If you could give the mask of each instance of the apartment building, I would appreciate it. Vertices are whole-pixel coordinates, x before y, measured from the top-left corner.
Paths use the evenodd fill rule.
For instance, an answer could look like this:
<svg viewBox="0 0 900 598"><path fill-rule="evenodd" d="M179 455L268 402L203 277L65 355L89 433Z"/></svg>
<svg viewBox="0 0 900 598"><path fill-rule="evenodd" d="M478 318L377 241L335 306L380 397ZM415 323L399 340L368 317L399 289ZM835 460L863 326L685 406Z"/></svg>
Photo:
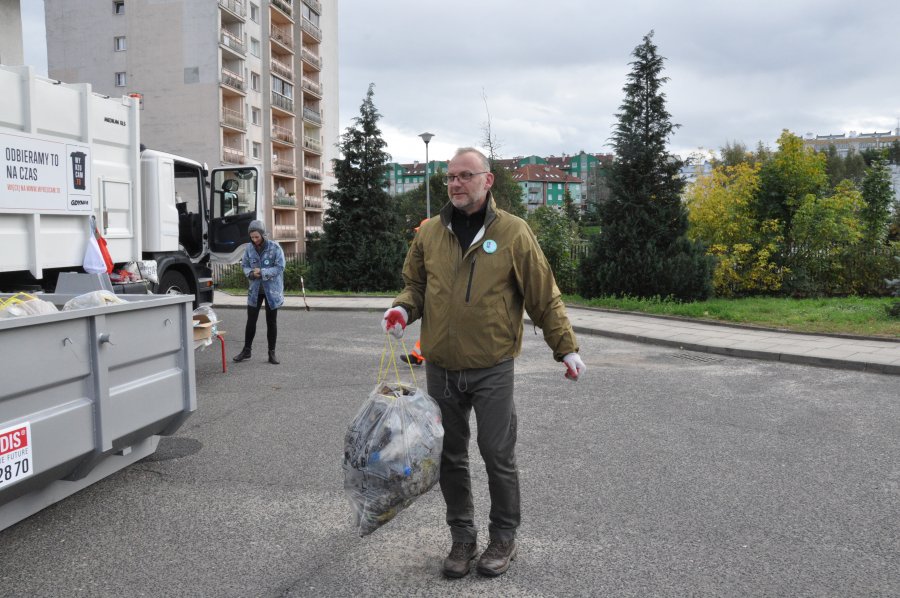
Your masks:
<svg viewBox="0 0 900 598"><path fill-rule="evenodd" d="M587 197L592 180L588 175L593 170L606 168L611 164L613 156L609 154L590 154L580 150L579 154L543 157L536 155L494 160L494 165L507 169L522 189L522 201L529 212L541 205L553 206L561 209L565 192L568 191L575 205L581 210L585 209ZM388 192L393 196L415 189L424 183L426 170L423 163L415 162L410 164L390 163L386 179ZM436 160L429 162L428 169L429 176L446 170L448 162Z"/></svg>
<svg viewBox="0 0 900 598"><path fill-rule="evenodd" d="M0 0L0 64L15 66L24 65L24 52L20 0Z"/></svg>
<svg viewBox="0 0 900 598"><path fill-rule="evenodd" d="M830 146L834 145L840 157L846 157L851 150L858 153L870 149L885 149L890 147L896 142L900 141L900 128L882 132L874 131L870 133L861 133L854 131L847 133L817 135L807 132L803 139L804 145L818 151L827 151Z"/></svg>
<svg viewBox="0 0 900 598"><path fill-rule="evenodd" d="M141 140L146 146L207 162L210 167L238 164L256 165L262 172L263 220L287 254L305 252L305 235L322 229L325 206L323 191L333 183L332 162L338 137L337 0L83 0L45 0L49 76L63 81L91 83L95 91L112 96L139 94L142 99Z"/></svg>
<svg viewBox="0 0 900 598"><path fill-rule="evenodd" d="M574 204L579 210L583 209L582 193L583 181L579 178L570 175L559 168L546 164L525 164L512 172L512 179L518 183L521 188L526 209L530 212L541 206L549 206L562 209L567 190Z"/></svg>
<svg viewBox="0 0 900 598"><path fill-rule="evenodd" d="M393 196L407 192L417 188L425 182L426 178L426 164L418 162L414 162L410 164L390 163L387 175L387 190L389 194ZM448 161L429 161L428 168L428 178L439 172L446 172L448 165Z"/></svg>

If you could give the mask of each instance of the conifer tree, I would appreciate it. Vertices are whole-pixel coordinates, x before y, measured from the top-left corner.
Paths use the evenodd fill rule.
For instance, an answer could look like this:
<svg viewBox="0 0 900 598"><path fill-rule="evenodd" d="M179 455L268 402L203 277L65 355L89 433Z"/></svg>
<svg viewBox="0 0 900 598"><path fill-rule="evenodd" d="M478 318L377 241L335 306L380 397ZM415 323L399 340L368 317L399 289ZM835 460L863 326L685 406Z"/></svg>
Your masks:
<svg viewBox="0 0 900 598"><path fill-rule="evenodd" d="M377 125L380 116L373 102L374 84L371 84L360 109L360 114L346 130L339 146L341 157L334 162L336 189L325 192L330 203L325 216L323 237L310 244L310 280L312 288L354 291L393 291L402 288L401 271L406 249L401 230L400 215L393 199L386 190L389 155L385 150L386 144Z"/></svg>
<svg viewBox="0 0 900 598"><path fill-rule="evenodd" d="M625 95L612 136L615 158L609 175L610 195L599 207L601 233L594 238L591 250L580 266L580 292L587 297L606 295L646 297L671 297L682 300L705 299L711 294L712 262L699 243L691 242L686 235L688 219L680 198L684 183L678 174L682 163L666 151L666 144L676 125L671 122L661 87L668 79L662 76L664 58L658 55L651 31L634 50L632 68L624 88Z"/></svg>

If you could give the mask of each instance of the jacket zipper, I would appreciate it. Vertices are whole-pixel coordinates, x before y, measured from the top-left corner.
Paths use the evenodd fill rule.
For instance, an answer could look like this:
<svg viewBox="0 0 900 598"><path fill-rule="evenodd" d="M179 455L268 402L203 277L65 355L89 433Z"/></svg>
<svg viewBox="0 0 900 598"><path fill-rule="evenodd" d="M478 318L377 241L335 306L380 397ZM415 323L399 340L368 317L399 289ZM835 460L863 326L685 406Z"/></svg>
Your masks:
<svg viewBox="0 0 900 598"><path fill-rule="evenodd" d="M468 282L467 287L465 302L468 304L470 300L470 297L475 268L476 260L478 258L474 258L471 264L469 278Z"/></svg>

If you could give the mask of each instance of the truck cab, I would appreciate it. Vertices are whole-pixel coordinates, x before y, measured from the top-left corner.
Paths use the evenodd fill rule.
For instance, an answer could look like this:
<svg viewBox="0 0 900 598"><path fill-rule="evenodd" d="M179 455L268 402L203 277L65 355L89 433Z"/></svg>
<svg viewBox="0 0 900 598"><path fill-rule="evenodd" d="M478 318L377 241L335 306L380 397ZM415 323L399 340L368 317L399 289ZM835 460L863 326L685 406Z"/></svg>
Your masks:
<svg viewBox="0 0 900 598"><path fill-rule="evenodd" d="M232 263L241 259L244 246L249 240L248 228L251 221L256 220L259 208L259 173L255 167L226 167L208 171L205 165L186 158L145 148L141 153L141 169L143 214L143 260L156 260L158 271L158 293L196 294L199 302L212 302L211 263Z"/></svg>

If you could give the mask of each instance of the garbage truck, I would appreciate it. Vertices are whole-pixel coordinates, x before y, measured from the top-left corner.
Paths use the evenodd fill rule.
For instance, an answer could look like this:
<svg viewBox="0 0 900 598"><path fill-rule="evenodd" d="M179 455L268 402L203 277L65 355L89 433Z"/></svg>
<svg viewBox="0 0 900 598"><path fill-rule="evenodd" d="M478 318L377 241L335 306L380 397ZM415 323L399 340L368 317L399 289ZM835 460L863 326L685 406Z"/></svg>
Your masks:
<svg viewBox="0 0 900 598"><path fill-rule="evenodd" d="M161 436L174 434L196 408L193 303L212 301L211 261L236 261L249 237L246 229L262 207L258 169L242 165L211 170L197 161L140 146L140 99L128 96L115 98L93 93L89 84L68 84L35 75L30 67L0 67L0 306L16 300L41 301L54 307L34 315L0 318L0 531L155 451ZM113 284L108 275L84 273L85 253L95 229L105 241L115 270L137 275ZM118 300L73 310L59 310L81 295L73 293L79 279L101 277Z"/></svg>
<svg viewBox="0 0 900 598"><path fill-rule="evenodd" d="M261 178L256 167L242 165L212 169L192 159L143 147L140 142L140 97L125 96L116 98L93 93L89 84L69 84L35 75L31 67L0 67L0 206L0 292L31 291L54 292L61 273L83 272L85 252L94 228L105 241L115 271L125 273L112 288L118 293L194 294L196 304L212 301L213 286L211 262L231 263L239 260L243 244L249 241L248 224L262 212Z"/></svg>

